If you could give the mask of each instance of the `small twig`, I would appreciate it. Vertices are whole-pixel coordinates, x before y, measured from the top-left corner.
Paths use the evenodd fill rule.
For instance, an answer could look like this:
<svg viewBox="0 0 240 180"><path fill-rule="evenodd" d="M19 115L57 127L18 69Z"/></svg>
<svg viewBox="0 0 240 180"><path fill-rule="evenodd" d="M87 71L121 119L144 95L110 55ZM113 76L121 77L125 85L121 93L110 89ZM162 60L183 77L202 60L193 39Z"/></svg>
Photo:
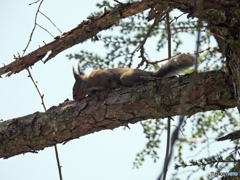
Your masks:
<svg viewBox="0 0 240 180"><path fill-rule="evenodd" d="M168 40L168 57L170 60L171 56L171 32L170 21L169 12L167 12L166 17L167 28Z"/></svg>
<svg viewBox="0 0 240 180"><path fill-rule="evenodd" d="M174 20L178 21L176 20L182 16L183 15L188 13L183 13L178 16L173 18L170 22L170 25Z"/></svg>
<svg viewBox="0 0 240 180"><path fill-rule="evenodd" d="M144 45L149 37L154 28L159 22L160 21L165 18L165 14L167 11L167 14L170 10L170 8L167 8L165 12L163 13L158 12L160 13L158 14L157 14L152 25L151 26L148 30L147 34L145 35L143 40L140 44L135 50L134 52L139 50L140 49L142 51L143 51L144 47L143 49ZM140 52L140 56L142 59L143 60L139 63L137 68L138 68L146 62L148 65L149 61L144 57L144 53L145 52Z"/></svg>
<svg viewBox="0 0 240 180"><path fill-rule="evenodd" d="M123 3L117 0L113 0L116 2L117 2L117 3L122 5Z"/></svg>
<svg viewBox="0 0 240 180"><path fill-rule="evenodd" d="M60 163L58 152L57 145L54 145L55 152L57 163L58 170L59 172L59 176L60 180L63 180L62 175Z"/></svg>
<svg viewBox="0 0 240 180"><path fill-rule="evenodd" d="M44 0L41 0L41 1L38 7L37 11L35 15L34 26L30 35L29 40L24 50L23 51L22 57L24 55L32 39L33 34L35 30L37 22L37 16L40 8ZM35 3L39 2L37 1L35 2L33 3Z"/></svg>
<svg viewBox="0 0 240 180"><path fill-rule="evenodd" d="M193 158L199 155L200 155L201 151L202 152L207 148L209 147L204 146L206 147L202 147L198 152L195 152L197 153L191 156L187 156L187 158ZM209 143L209 145L217 142L216 141L213 137L214 140L213 141Z"/></svg>
<svg viewBox="0 0 240 180"><path fill-rule="evenodd" d="M145 46L143 45L147 42L146 41L149 37L154 28L159 22L160 21L165 18L165 14L167 11L167 14L170 10L170 8L168 8L167 7L166 12L158 14L155 18L153 23L149 29L148 30L148 31L140 45L138 47L139 50L142 46Z"/></svg>
<svg viewBox="0 0 240 180"><path fill-rule="evenodd" d="M31 73L29 69L30 68L26 68L26 69L28 72L29 76L33 83L40 97L42 102L41 104L42 104L45 111L47 111L47 110L44 100L44 94L42 94L38 86ZM62 180L62 175L60 162L58 154L57 145L54 145L56 158L58 167L59 175L60 180Z"/></svg>
<svg viewBox="0 0 240 180"><path fill-rule="evenodd" d="M171 148L167 159L167 163L169 163L169 162L172 157L174 146L176 142L178 139L179 130L182 125L183 121L184 123L184 118L183 114L185 114L185 107L187 96L192 88L193 88L194 83L196 79L196 73L194 73L188 86L186 89L186 91L183 96L182 96L180 101L181 105L181 110L180 114L182 114L179 118L179 122L177 127L174 131L171 138ZM201 24L201 15L198 22L198 31L199 29L197 36L197 43L196 54L195 71L197 71L197 67L198 65L197 61L199 54L198 55L200 44L200 38L201 30L200 32ZM158 179L159 180L161 180L163 175L165 176L165 172L167 167L168 167L168 164L165 164L164 167L164 169ZM198 9L199 13L203 12L200 10L202 10L200 4L199 5Z"/></svg>
<svg viewBox="0 0 240 180"><path fill-rule="evenodd" d="M162 62L169 60L169 58L166 58L159 60L148 61L146 58L143 60L147 60L145 61L140 62L143 63L138 65L139 66L143 65L144 62L148 64L154 65L159 63ZM197 51L199 52L189 52L191 53L187 52L188 54L192 54L195 55L197 53L199 54L209 50L211 49L211 47L207 47L207 48ZM170 59L175 57L179 55L181 53L178 53L170 57ZM141 51L140 51L141 53L143 52Z"/></svg>
<svg viewBox="0 0 240 180"><path fill-rule="evenodd" d="M48 33L54 38L55 36L52 34L46 29L37 23L35 24L44 30Z"/></svg>
<svg viewBox="0 0 240 180"><path fill-rule="evenodd" d="M170 161L171 158L173 153L173 150L175 143L178 139L179 130L182 125L183 121L184 123L184 118L183 113L184 115L185 113L185 107L187 96L192 88L193 88L194 83L196 79L196 73L194 73L188 86L183 96L182 96L180 101L181 105L181 110L180 114L182 114L179 118L179 121L178 128L175 129L172 135L171 142L171 149L168 157L168 161ZM200 47L200 38L201 30L200 32L201 24L201 17L198 22L198 29L199 29L197 37L197 43L196 54L195 71L197 71L198 64L197 61L199 54L198 54ZM199 13L201 13L201 8L199 8ZM161 175L160 178L162 175L161 173Z"/></svg>
<svg viewBox="0 0 240 180"><path fill-rule="evenodd" d="M168 122L167 133L167 140L166 149L165 156L164 169L164 173L163 180L167 179L166 178L168 167L169 162L168 161L168 157L170 146L170 139L171 125L171 118L168 118Z"/></svg>
<svg viewBox="0 0 240 180"><path fill-rule="evenodd" d="M38 12L41 14L49 20L52 24L60 33L61 34L62 34L61 30L56 26L50 18L40 11Z"/></svg>
<svg viewBox="0 0 240 180"><path fill-rule="evenodd" d="M224 41L225 40L224 37L218 34L211 32L209 32L205 30L197 30L198 33L198 31L205 32L206 33L217 37ZM186 29L191 29L189 28L183 28L185 29L187 30L186 31L181 30L177 31L171 35L174 35L181 32L185 32L188 30ZM190 31L194 31L196 30L192 30ZM181 29L182 29L182 28L181 27Z"/></svg>
<svg viewBox="0 0 240 180"><path fill-rule="evenodd" d="M26 68L26 69L28 72L29 76L33 83L41 99L41 103L43 106L45 111L47 111L47 110L44 100L44 94L42 94L38 86L31 73L29 69L30 68Z"/></svg>
<svg viewBox="0 0 240 180"><path fill-rule="evenodd" d="M167 175L168 167L170 159L168 158L170 146L170 140L171 124L171 120L172 119L168 118L168 122L167 137L167 143L165 155L165 159L163 173L163 180L165 180ZM170 21L169 12L167 12L166 15L167 32L168 36L168 59L171 59L171 34Z"/></svg>
<svg viewBox="0 0 240 180"><path fill-rule="evenodd" d="M41 0L37 0L37 1L30 3L29 6L33 4L35 4L39 2Z"/></svg>
<svg viewBox="0 0 240 180"><path fill-rule="evenodd" d="M183 113L184 115L185 113L185 107L187 96L192 88L193 88L194 83L196 79L196 72L194 73L188 86L183 96L182 96L180 101L181 105L181 110L180 114L182 114L179 118L179 121L178 128L175 129L172 135L171 142L171 149L168 157L168 161L170 161L171 158L173 153L173 150L175 143L178 139L179 130L182 125L183 121L184 123L184 118ZM201 24L201 16L200 17L198 23L198 28L199 30L197 36L197 42L196 55L195 68L195 72L197 71L198 64L197 61L199 54L198 54L200 47L200 42L201 30L200 32ZM202 10L199 4L198 10L201 15L201 9ZM161 173L161 175L160 178L162 175Z"/></svg>
<svg viewBox="0 0 240 180"><path fill-rule="evenodd" d="M167 158L166 162L167 162L169 163L171 158L172 158L173 151L175 143L178 138L178 136L179 130L184 120L184 116L180 116L179 123L177 127L172 134L171 139L170 151ZM161 180L163 175L165 175L164 171L164 169L157 180ZM168 167L168 164L167 164L165 166L164 164L164 168L165 170L165 167Z"/></svg>

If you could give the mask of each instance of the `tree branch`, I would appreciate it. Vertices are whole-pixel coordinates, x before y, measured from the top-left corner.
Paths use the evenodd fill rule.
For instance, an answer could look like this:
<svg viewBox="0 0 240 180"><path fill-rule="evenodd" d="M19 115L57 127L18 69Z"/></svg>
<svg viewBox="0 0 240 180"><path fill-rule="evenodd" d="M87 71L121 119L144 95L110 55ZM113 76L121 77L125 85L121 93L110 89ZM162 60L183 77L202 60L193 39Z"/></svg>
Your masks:
<svg viewBox="0 0 240 180"><path fill-rule="evenodd" d="M61 37L56 37L55 40L43 46L23 57L18 57L11 63L0 68L0 76L8 72L7 76L17 73L30 66L35 64L38 61L42 59L47 55L48 51L52 53L46 58L45 62L46 62L61 52L73 46L83 42L88 39L97 35L101 31L109 28L120 20L130 16L134 15L154 6L158 3L156 0L143 0L139 2L120 4L110 11L106 11L101 15L97 17L91 17L77 26L73 29L69 31L64 33ZM203 9L203 20L206 20L210 25L214 25L215 28L222 27L222 23L228 23L233 17L235 21L234 22L240 24L239 19L234 18L236 15L232 13L238 5L235 1L231 3L223 1L217 1L203 0L201 4ZM173 1L161 1L165 7L167 5L178 9L186 13L189 13L189 16L194 17L199 17L196 10L197 6L195 1L188 1L177 0ZM217 19L219 21L216 21L216 18L210 18L216 15L222 15L222 17ZM226 17L228 18L226 21Z"/></svg>
<svg viewBox="0 0 240 180"><path fill-rule="evenodd" d="M180 114L181 107L180 98L185 93L192 75L185 75L187 76L164 78L153 78L142 84L137 86L114 89L107 96L104 101L97 100L96 94L89 95L89 97L84 98L81 102L69 101L63 103L58 106L54 106L45 112L36 112L27 116L10 119L0 123L0 158L7 158L19 154L29 152L37 153L37 151L56 144L61 143L92 133L107 129L113 129L122 126L126 126L130 123L134 123L151 118L163 118ZM183 115L190 116L198 112L203 112L211 110L223 110L227 108L232 108L237 105L237 101L234 97L233 86L231 79L220 71L212 71L212 72L196 74L196 81L194 87L186 97L185 110Z"/></svg>
<svg viewBox="0 0 240 180"><path fill-rule="evenodd" d="M97 17L91 17L83 22L73 29L67 32L63 33L63 37L56 37L55 40L41 47L25 56L16 58L13 62L0 68L0 76L8 72L7 76L17 73L30 66L35 64L38 61L42 59L46 56L48 52L52 53L46 58L45 62L46 62L61 52L73 46L83 42L88 39L97 35L100 31L108 29L120 20L130 16L134 15L147 9L154 5L154 1L150 1L144 0L144 1L132 3L128 3L119 5L111 11L106 11L101 15Z"/></svg>

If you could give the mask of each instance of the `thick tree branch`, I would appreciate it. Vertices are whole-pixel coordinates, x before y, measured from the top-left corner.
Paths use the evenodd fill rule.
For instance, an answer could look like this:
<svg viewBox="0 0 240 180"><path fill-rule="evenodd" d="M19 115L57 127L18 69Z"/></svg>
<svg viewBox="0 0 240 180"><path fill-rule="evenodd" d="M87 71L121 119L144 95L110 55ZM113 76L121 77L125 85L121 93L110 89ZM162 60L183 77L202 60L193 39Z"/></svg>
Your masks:
<svg viewBox="0 0 240 180"><path fill-rule="evenodd" d="M163 118L178 115L181 109L180 98L184 94L192 75L186 75L188 76L164 78L159 80L152 79L142 85L126 88L113 89L108 95L104 101L97 100L97 96L93 94L78 103L74 101L68 101L56 107L51 107L46 113L38 112L22 117L11 119L0 123L0 157L7 158L19 154L27 152L35 152L44 148L92 133L107 129L113 129L122 126L126 126L130 123L134 123L151 118ZM189 116L198 112L202 112L212 110L222 110L235 107L238 102L234 99L233 86L231 79L220 71L213 71L211 72L198 74L196 80L194 87L187 96L185 107L186 108L185 115Z"/></svg>
<svg viewBox="0 0 240 180"><path fill-rule="evenodd" d="M63 36L57 38L53 41L43 46L23 57L19 57L11 63L0 68L0 76L8 72L7 76L17 73L30 66L35 64L38 61L44 58L47 54L47 53L51 51L51 54L46 58L45 62L54 57L61 52L73 46L83 42L88 39L97 35L100 31L108 29L120 20L130 16L134 15L147 9L154 5L154 1L149 1L146 0L139 2L122 4L110 11L107 11L103 14L97 17L92 17L85 21L84 21L75 28L63 34Z"/></svg>
<svg viewBox="0 0 240 180"><path fill-rule="evenodd" d="M177 8L184 12L189 13L189 16L196 17L199 15L196 10L197 8L197 1L184 1L180 0L170 1L163 1L165 0L159 2L155 0L141 0L143 1L131 3L120 4L111 11L107 11L103 14L97 17L92 17L83 22L73 29L63 34L63 36L57 38L53 41L43 46L23 57L16 57L15 61L11 63L0 68L0 76L8 72L7 76L17 73L30 66L34 64L45 57L49 51L51 54L46 58L45 62L49 60L54 57L61 52L73 46L83 42L88 39L97 35L101 31L109 28L120 20L130 16L134 15L154 6L158 3L172 7ZM232 19L234 19L234 23L239 23L239 18L235 18L239 11L232 11L238 6L236 1L228 2L230 1L217 1L203 0L201 5L203 10L203 20L206 20L211 25L217 26L221 26L225 23L233 22Z"/></svg>

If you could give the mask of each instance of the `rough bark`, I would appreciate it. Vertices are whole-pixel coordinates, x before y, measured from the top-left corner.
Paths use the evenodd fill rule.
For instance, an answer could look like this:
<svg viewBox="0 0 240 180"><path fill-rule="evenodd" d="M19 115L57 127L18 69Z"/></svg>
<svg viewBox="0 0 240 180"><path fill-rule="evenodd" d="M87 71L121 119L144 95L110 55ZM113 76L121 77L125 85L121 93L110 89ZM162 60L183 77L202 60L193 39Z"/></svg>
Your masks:
<svg viewBox="0 0 240 180"><path fill-rule="evenodd" d="M7 158L22 153L33 152L91 133L106 129L113 129L120 126L125 126L129 123L135 123L150 118L162 118L179 114L181 107L180 98L184 91L190 80L188 76L178 78L169 78L159 81L150 81L147 85L121 89L111 91L104 101L99 101L95 99L93 95L78 103L72 101L63 103L57 107L53 107L45 113L37 112L26 116L5 121L0 124L0 157ZM0 68L0 75L7 73L8 76L18 72L32 65L44 57L48 51L52 52L46 61L54 57L64 50L95 36L99 32L112 26L120 20L129 16L136 14L152 7L158 2L165 3L170 6L181 10L189 14L190 17L200 17L209 24L208 28L212 28L213 32L217 32L222 37L227 48L221 46L223 52L226 52L228 64L228 76L220 72L211 72L200 74L197 79L193 88L187 96L185 107L186 110L184 115L190 115L204 111L222 109L235 107L240 102L239 97L240 86L239 63L240 52L239 37L240 18L239 1L234 0L224 1L215 0L189 1L180 0L170 1L142 0L144 1L120 5L112 10L106 12L100 16L90 18L71 30L42 47L23 57L19 57L13 62L5 66ZM201 12L197 11L201 8Z"/></svg>
<svg viewBox="0 0 240 180"><path fill-rule="evenodd" d="M11 119L0 123L0 158L7 158L21 153L32 152L36 152L50 146L68 141L75 138L106 129L113 129L122 126L126 126L130 123L134 123L151 118L163 118L180 114L180 109L184 106L180 104L180 100L191 80L193 75L187 75L178 78L174 77L159 79L146 80L140 85L132 87L112 90L103 101L98 99L96 94L91 95L80 102L70 101L65 102L56 107L52 107L46 112L37 112L23 117ZM225 74L220 71L213 71L211 72L198 74L193 88L187 96L184 114L190 116L198 112L202 112L212 110L223 110L227 108L231 108L236 106L237 102L234 96L232 80Z"/></svg>
<svg viewBox="0 0 240 180"><path fill-rule="evenodd" d="M145 1L133 3L128 3L120 5L110 11L107 11L103 14L97 17L90 17L86 20L73 29L67 32L63 33L63 35L55 38L55 40L22 57L16 57L15 61L11 63L0 68L0 76L8 72L7 76L17 73L32 65L41 60L51 51L51 54L46 58L45 62L51 59L61 52L73 46L83 42L90 38L96 36L100 31L108 29L120 20L136 14L145 10L153 6L154 2L145 0Z"/></svg>
<svg viewBox="0 0 240 180"><path fill-rule="evenodd" d="M159 3L163 5L172 7L177 8L186 13L189 13L189 17L199 17L201 14L201 19L202 19L209 23L209 28L217 29L225 27L221 31L220 35L226 36L229 32L226 31L226 29L232 27L233 24L238 26L240 22L240 13L237 7L239 7L238 1L219 1L217 0L213 1L209 0L193 1L185 1L181 0L169 1L164 0L160 1L154 0L142 0L142 1L131 3L120 4L111 10L110 11L106 11L101 15L97 17L90 17L86 20L73 29L65 33L60 37L58 37L53 41L43 46L23 57L16 57L15 61L11 63L0 68L0 76L8 72L7 76L17 73L34 64L45 57L50 50L51 54L47 58L45 62L51 59L61 52L73 46L83 42L88 39L97 35L101 31L109 28L120 20L136 14L153 7ZM202 11L201 13L198 12L199 6Z"/></svg>

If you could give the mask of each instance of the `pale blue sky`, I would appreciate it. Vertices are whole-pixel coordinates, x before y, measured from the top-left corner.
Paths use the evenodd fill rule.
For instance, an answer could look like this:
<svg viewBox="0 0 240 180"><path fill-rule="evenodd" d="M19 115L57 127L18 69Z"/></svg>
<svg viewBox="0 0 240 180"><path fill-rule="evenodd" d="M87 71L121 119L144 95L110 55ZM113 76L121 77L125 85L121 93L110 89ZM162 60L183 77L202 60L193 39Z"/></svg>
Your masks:
<svg viewBox="0 0 240 180"><path fill-rule="evenodd" d="M130 125L130 129L125 130L121 127L111 131L107 130L82 137L71 141L64 146L58 145L60 160L62 167L63 179L80 180L78 179L91 180L99 179L110 180L128 180L133 179L144 180L146 179L153 180L157 178L162 169L162 165L164 160L165 144L163 143L159 151L161 156L159 161L155 164L149 157L140 169L132 169L132 163L135 157L136 153L140 152L146 143L142 128L139 124ZM67 98L72 99L72 88L74 81L72 74L72 65L77 65L77 61L70 61L66 58L66 54L72 53L76 53L83 49L89 49L97 53L105 52L102 41L93 43L89 40L88 41L74 47L58 55L45 64L39 62L32 67L31 71L39 86L44 96L47 108L62 102ZM13 61L13 54L21 53L27 43L34 24L35 13L38 6L37 3L31 6L27 5L32 2L28 0L16 1L0 1L0 23L1 21L0 35L1 57L0 62L1 66L9 63ZM0 98L0 104L1 110L0 115L0 119L6 120L12 118L26 115L38 111L43 111L40 99L34 86L28 77L26 71L23 71L10 77L0 79L0 85L1 89ZM0 180L26 180L59 179L55 157L54 148L50 147L45 149L37 154L28 154L15 156L6 160L0 159ZM95 5L98 0L84 1L49 1L45 0L40 10L49 17L63 32L74 28L92 12L98 10ZM38 27L35 32L30 46L27 52L30 52L38 47L43 45L43 41L47 43L53 40L51 36ZM51 24L47 19L39 15L38 23L49 31L56 36L60 34ZM195 38L190 38L188 43L181 50L185 52L195 50ZM167 53L161 57L153 50L150 56L156 59L165 58ZM173 171L173 166L170 166L169 173ZM165 134L162 138L165 143ZM190 44L192 49L188 49Z"/></svg>

